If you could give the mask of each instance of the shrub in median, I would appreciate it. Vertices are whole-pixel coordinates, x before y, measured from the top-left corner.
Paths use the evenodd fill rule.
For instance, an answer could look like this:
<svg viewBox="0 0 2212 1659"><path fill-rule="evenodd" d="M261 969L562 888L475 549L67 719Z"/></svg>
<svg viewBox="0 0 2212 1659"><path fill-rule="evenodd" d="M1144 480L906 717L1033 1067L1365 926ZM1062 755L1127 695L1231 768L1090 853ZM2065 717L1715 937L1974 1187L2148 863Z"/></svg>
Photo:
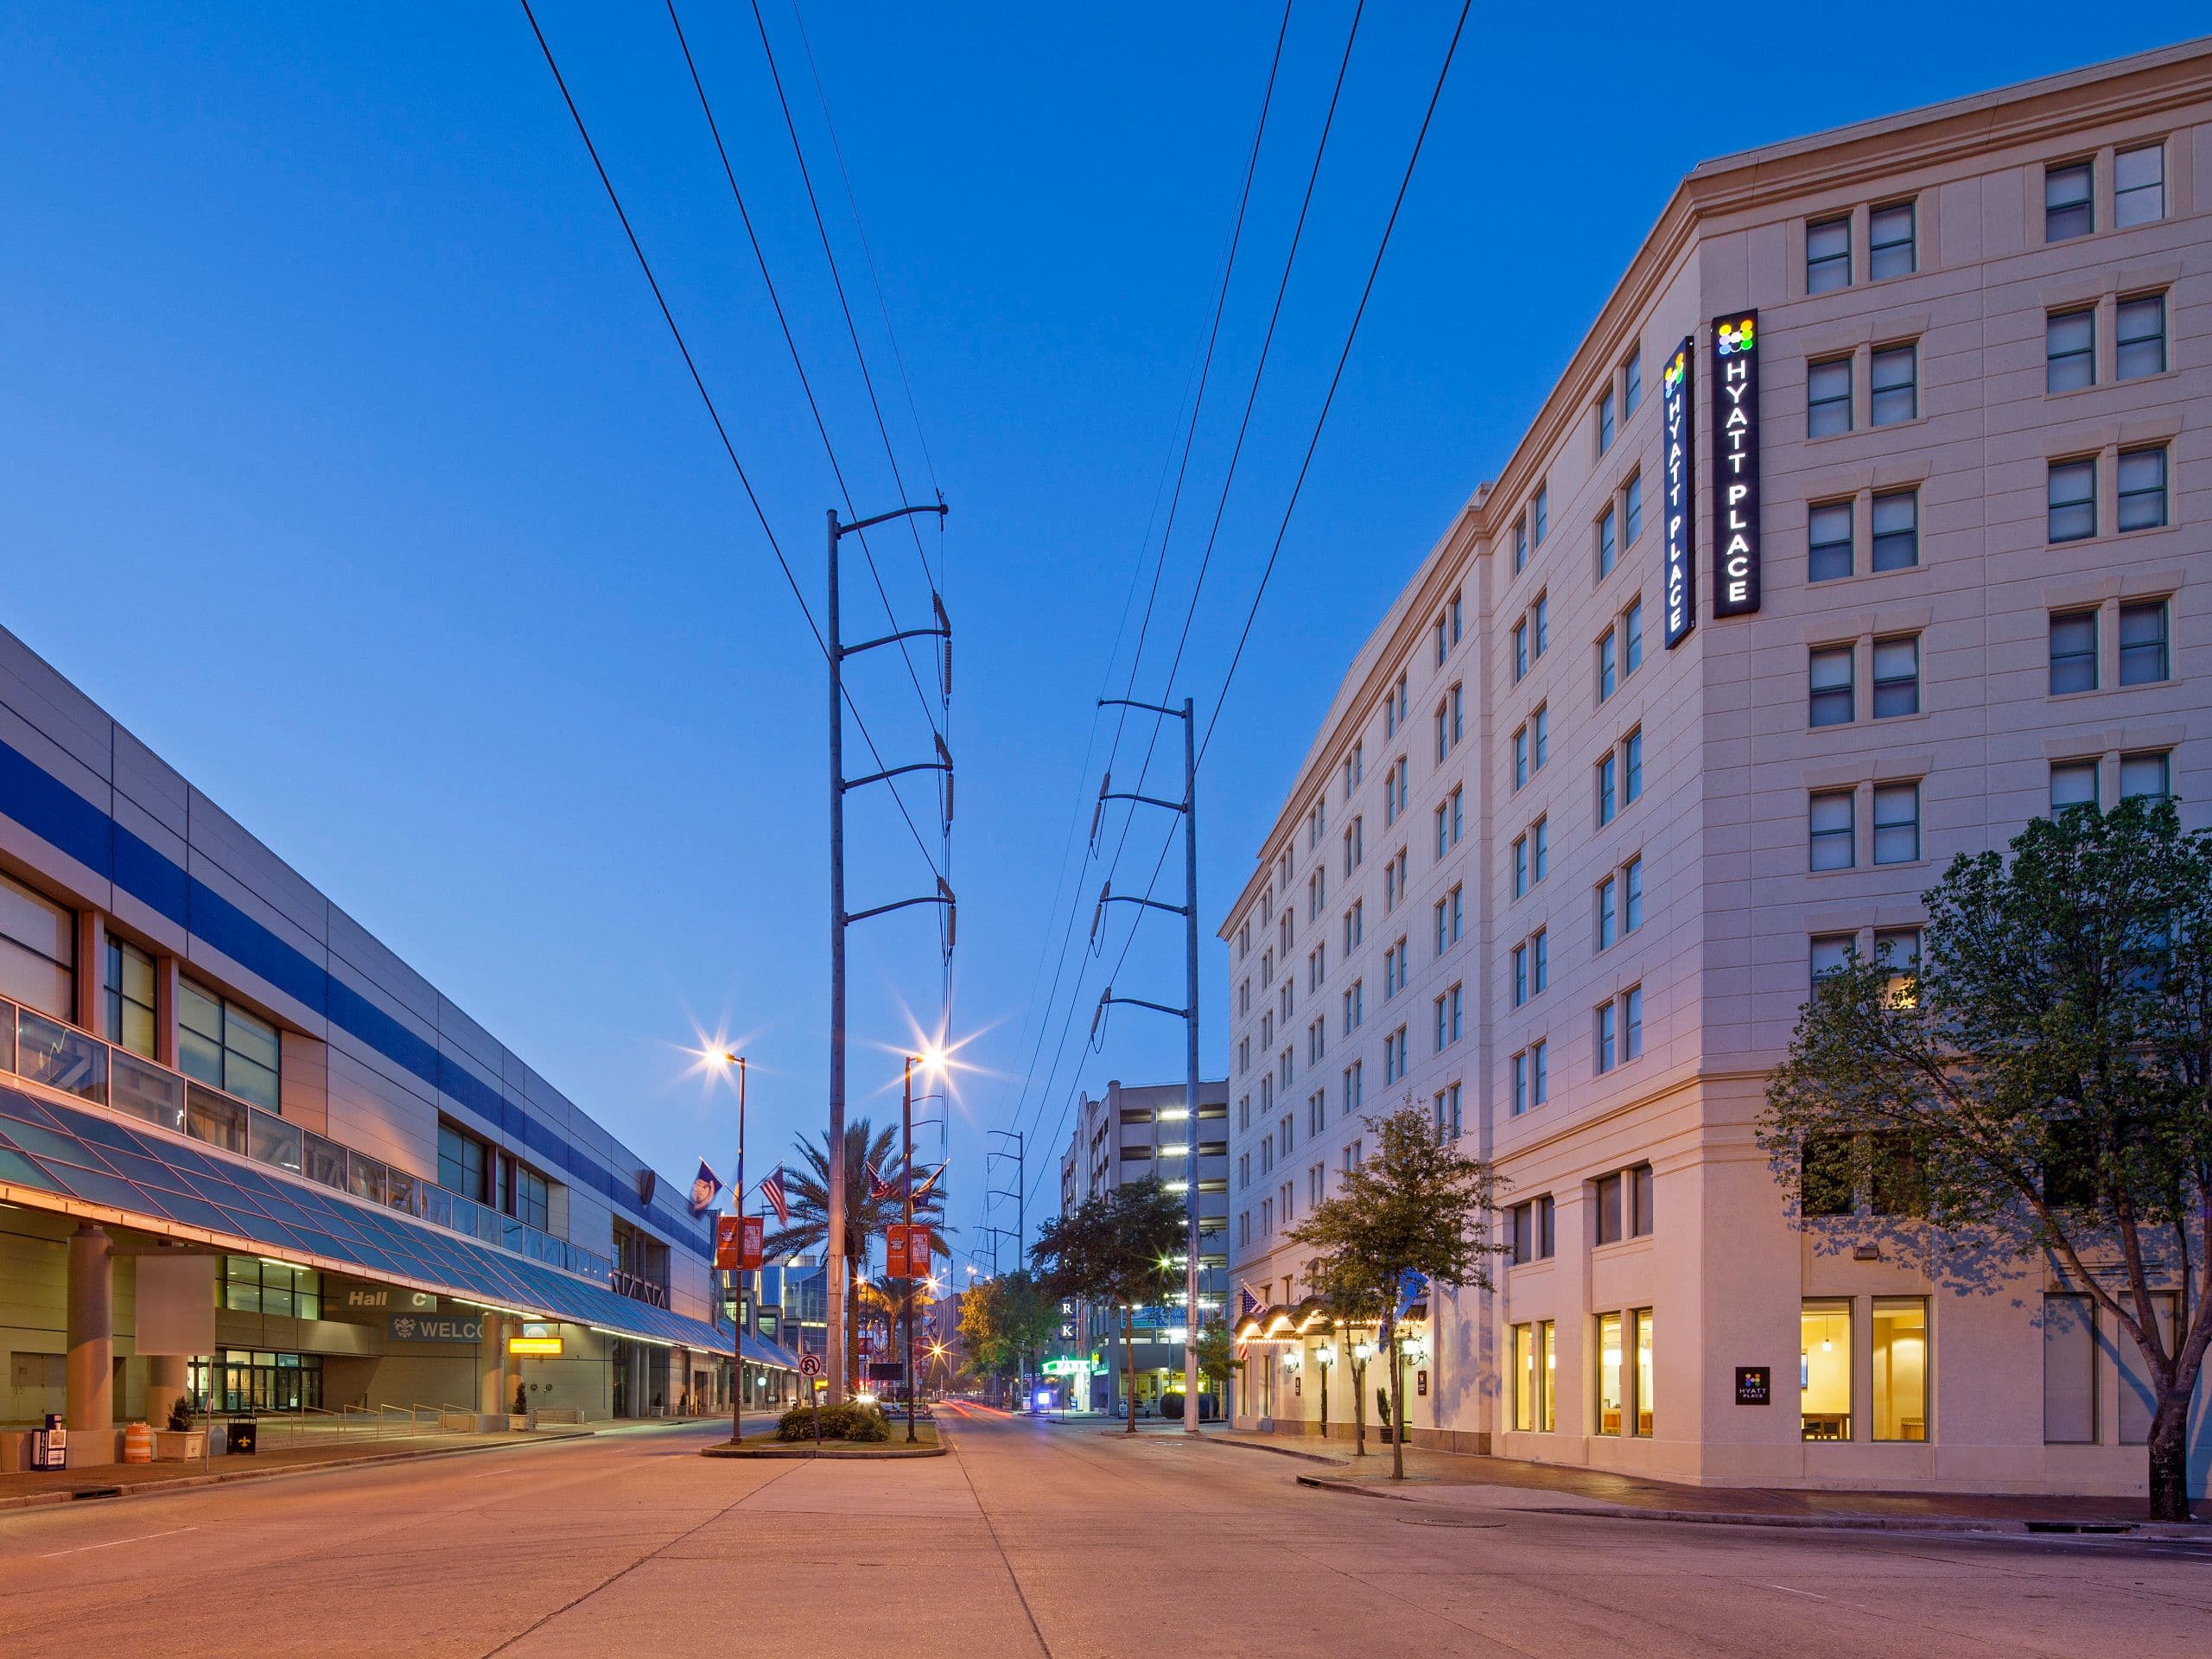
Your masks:
<svg viewBox="0 0 2212 1659"><path fill-rule="evenodd" d="M853 1402L822 1406L819 1409L821 1439L826 1441L880 1442L888 1439L888 1422L879 1408ZM803 1404L789 1408L778 1421L777 1440L783 1441L810 1441L816 1437L816 1408Z"/></svg>

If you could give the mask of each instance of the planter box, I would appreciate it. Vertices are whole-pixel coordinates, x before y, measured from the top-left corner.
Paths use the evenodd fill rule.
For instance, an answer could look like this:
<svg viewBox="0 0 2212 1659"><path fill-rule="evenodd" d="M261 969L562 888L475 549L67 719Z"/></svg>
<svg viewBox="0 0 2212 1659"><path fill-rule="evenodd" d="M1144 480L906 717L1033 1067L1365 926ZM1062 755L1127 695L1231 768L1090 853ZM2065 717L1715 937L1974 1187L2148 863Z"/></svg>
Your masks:
<svg viewBox="0 0 2212 1659"><path fill-rule="evenodd" d="M157 1462L188 1462L202 1460L207 1454L207 1432L203 1428L181 1431L162 1429L154 1431L154 1459Z"/></svg>

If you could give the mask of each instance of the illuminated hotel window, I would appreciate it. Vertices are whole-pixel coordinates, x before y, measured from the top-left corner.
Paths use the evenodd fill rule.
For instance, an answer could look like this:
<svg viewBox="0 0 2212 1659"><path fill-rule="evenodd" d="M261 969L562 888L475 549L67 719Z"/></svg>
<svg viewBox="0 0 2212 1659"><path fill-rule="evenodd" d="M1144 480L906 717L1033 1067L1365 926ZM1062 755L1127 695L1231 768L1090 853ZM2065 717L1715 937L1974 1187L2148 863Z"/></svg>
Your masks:
<svg viewBox="0 0 2212 1659"><path fill-rule="evenodd" d="M1849 1299L1805 1300L1801 1312L1801 1433L1808 1441L1849 1441L1852 1438L1852 1342L1853 1307Z"/></svg>
<svg viewBox="0 0 2212 1659"><path fill-rule="evenodd" d="M1654 1433L1653 1318L1650 1309L1634 1311L1632 1317L1635 1337L1635 1367L1633 1379L1635 1390L1634 1434L1647 1438Z"/></svg>
<svg viewBox="0 0 2212 1659"><path fill-rule="evenodd" d="M1624 1433L1624 1397L1622 1343L1624 1315L1615 1313L1599 1316L1599 1370L1598 1433L1618 1436Z"/></svg>
<svg viewBox="0 0 2212 1659"><path fill-rule="evenodd" d="M1875 1440L1922 1441L1928 1439L1928 1305L1925 1298L1876 1298L1872 1313L1872 1437Z"/></svg>

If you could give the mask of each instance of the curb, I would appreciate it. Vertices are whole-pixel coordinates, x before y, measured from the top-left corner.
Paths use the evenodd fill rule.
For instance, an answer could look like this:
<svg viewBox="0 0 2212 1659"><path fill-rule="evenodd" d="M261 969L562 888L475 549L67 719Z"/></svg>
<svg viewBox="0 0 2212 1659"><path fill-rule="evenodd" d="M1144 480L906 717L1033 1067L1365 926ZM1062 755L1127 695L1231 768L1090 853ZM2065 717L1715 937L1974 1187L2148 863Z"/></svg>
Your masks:
<svg viewBox="0 0 2212 1659"><path fill-rule="evenodd" d="M1817 1515L1777 1515L1563 1505L1560 1506L1510 1506L1514 1513L1730 1526L2008 1536L2023 1538L2053 1536L2123 1536L2139 1541L2204 1541L2205 1535L2150 1523L2061 1522L2056 1531L2050 1523L1982 1517L1888 1516L1847 1514Z"/></svg>
<svg viewBox="0 0 2212 1659"><path fill-rule="evenodd" d="M711 1459L736 1459L853 1461L880 1460L910 1460L947 1456L950 1448L943 1442L931 1446L869 1446L865 1449L832 1450L826 1446L818 1449L810 1443L736 1448L725 1442L702 1448L698 1455Z"/></svg>
<svg viewBox="0 0 2212 1659"><path fill-rule="evenodd" d="M1217 1438L1208 1442L1214 1445L1262 1452L1333 1466L1344 1466L1345 1460L1323 1453L1306 1452L1290 1447L1268 1445L1247 1440Z"/></svg>
<svg viewBox="0 0 2212 1659"><path fill-rule="evenodd" d="M146 1497L243 1482L301 1478L400 1463L435 1460L474 1454L549 1446L596 1437L598 1431L585 1428L538 1439L378 1454L329 1462L186 1476L117 1488L93 1488L80 1494L76 1491L58 1491L0 1498L0 1512L53 1506L80 1501L105 1501Z"/></svg>
<svg viewBox="0 0 2212 1659"><path fill-rule="evenodd" d="M1298 1484L1312 1489L1378 1500L1411 1503L1416 1501L1408 1496L1373 1489L1366 1485L1322 1477L1300 1474L1294 1478Z"/></svg>

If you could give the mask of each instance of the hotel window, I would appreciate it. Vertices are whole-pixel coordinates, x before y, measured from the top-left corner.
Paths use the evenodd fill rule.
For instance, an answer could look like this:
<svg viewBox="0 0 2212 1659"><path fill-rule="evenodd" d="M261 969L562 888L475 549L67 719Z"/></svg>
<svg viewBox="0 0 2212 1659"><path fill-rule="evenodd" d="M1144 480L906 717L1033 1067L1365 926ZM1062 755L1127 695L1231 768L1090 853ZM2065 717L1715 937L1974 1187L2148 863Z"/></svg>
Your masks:
<svg viewBox="0 0 2212 1659"><path fill-rule="evenodd" d="M2098 683L2097 645L2097 613L2094 609L2052 613L2049 620L2049 693L2056 696L2096 690Z"/></svg>
<svg viewBox="0 0 2212 1659"><path fill-rule="evenodd" d="M1343 1097L1344 1115L1350 1116L1357 1112L1363 1104L1363 1061L1356 1060L1344 1072Z"/></svg>
<svg viewBox="0 0 2212 1659"><path fill-rule="evenodd" d="M2120 451L2118 461L2117 529L2122 532L2163 526L2168 523L2167 487L2167 451L2163 446Z"/></svg>
<svg viewBox="0 0 2212 1659"><path fill-rule="evenodd" d="M1440 667L1445 664L1448 652L1448 647L1446 619L1440 613L1433 626L1433 634L1435 665Z"/></svg>
<svg viewBox="0 0 2212 1659"><path fill-rule="evenodd" d="M280 1111L280 1037L275 1027L189 979L180 979L178 992L178 1065L183 1072L271 1112Z"/></svg>
<svg viewBox="0 0 2212 1659"><path fill-rule="evenodd" d="M1524 1052L1512 1056L1510 1065L1511 1084L1511 1114L1516 1116L1524 1114L1529 1106L1528 1055Z"/></svg>
<svg viewBox="0 0 2212 1659"><path fill-rule="evenodd" d="M2171 794L2171 756L2165 752L2122 754L2120 766L2120 796L2122 800L2139 798L2165 798Z"/></svg>
<svg viewBox="0 0 2212 1659"><path fill-rule="evenodd" d="M1597 575L1600 580L1611 572L1617 559L1617 520L1615 509L1610 504L1601 514L1596 527Z"/></svg>
<svg viewBox="0 0 2212 1659"><path fill-rule="evenodd" d="M1927 1300L1922 1297L1874 1297L1872 1310L1872 1439L1877 1441L1923 1441L1928 1439L1929 1361Z"/></svg>
<svg viewBox="0 0 2212 1659"><path fill-rule="evenodd" d="M1843 790L1813 793L1809 800L1809 868L1815 872L1852 868L1855 863L1854 831L1855 802L1853 791Z"/></svg>
<svg viewBox="0 0 2212 1659"><path fill-rule="evenodd" d="M1548 485L1540 485L1535 493L1532 508L1533 527L1532 544L1540 547L1548 529Z"/></svg>
<svg viewBox="0 0 2212 1659"><path fill-rule="evenodd" d="M1601 1314L1599 1319L1599 1429L1602 1434L1649 1436L1652 1433L1651 1382L1651 1347L1652 1318L1650 1309ZM1624 1364L1623 1338L1625 1332L1633 1345L1633 1361Z"/></svg>
<svg viewBox="0 0 2212 1659"><path fill-rule="evenodd" d="M1810 941L1810 977L1816 982L1844 967L1855 948L1855 935L1848 933L1815 935Z"/></svg>
<svg viewBox="0 0 2212 1659"><path fill-rule="evenodd" d="M149 1058L155 1054L155 965L152 958L137 947L111 936L106 940L104 985L105 1004L104 1036L126 1049Z"/></svg>
<svg viewBox="0 0 2212 1659"><path fill-rule="evenodd" d="M2045 1293L2042 1304L2043 1440L2049 1444L2091 1444L2098 1440L2095 1311L2093 1300L2086 1294Z"/></svg>
<svg viewBox="0 0 2212 1659"><path fill-rule="evenodd" d="M1274 1202L1272 1198L1262 1198L1261 1208L1261 1231L1263 1237L1273 1231Z"/></svg>
<svg viewBox="0 0 2212 1659"><path fill-rule="evenodd" d="M1920 858L1920 785L1916 782L1877 785L1873 791L1873 862L1877 865L1911 862Z"/></svg>
<svg viewBox="0 0 2212 1659"><path fill-rule="evenodd" d="M1822 582L1847 577L1853 574L1853 503L1847 500L1815 504L1808 510L1807 575L1808 582Z"/></svg>
<svg viewBox="0 0 2212 1659"><path fill-rule="evenodd" d="M1513 529L1513 569L1516 575L1526 568L1529 547L1526 517L1516 518Z"/></svg>
<svg viewBox="0 0 2212 1659"><path fill-rule="evenodd" d="M1435 908L1437 926L1438 954L1461 938L1464 921L1463 887L1456 884L1444 899L1439 901Z"/></svg>
<svg viewBox="0 0 2212 1659"><path fill-rule="evenodd" d="M1511 1206L1510 1212L1510 1262L1515 1265L1524 1265L1533 1262L1552 1258L1554 1254L1554 1206L1553 1198L1547 1194Z"/></svg>
<svg viewBox="0 0 2212 1659"><path fill-rule="evenodd" d="M1914 567L1918 563L1917 514L1917 490L1908 489L1875 494L1872 499L1872 569L1878 573Z"/></svg>
<svg viewBox="0 0 2212 1659"><path fill-rule="evenodd" d="M2083 805L2093 807L2100 805L2099 764L2094 760L2052 762L2050 778L2050 806L2054 817L2069 807Z"/></svg>
<svg viewBox="0 0 2212 1659"><path fill-rule="evenodd" d="M1540 594L1535 602L1532 613L1533 638L1532 642L1532 658L1540 658L1548 645L1548 594Z"/></svg>
<svg viewBox="0 0 2212 1659"><path fill-rule="evenodd" d="M1517 1007L1524 1005L1530 996L1529 972L1529 947L1526 942L1514 946L1511 955L1513 976L1513 1006Z"/></svg>
<svg viewBox="0 0 2212 1659"><path fill-rule="evenodd" d="M2155 143L2119 152L2114 158L2114 224L2120 228L2156 221L2165 217L2162 145Z"/></svg>
<svg viewBox="0 0 2212 1659"><path fill-rule="evenodd" d="M1515 730L1512 740L1514 786L1516 790L1525 785L1530 775L1529 735L1526 725Z"/></svg>
<svg viewBox="0 0 2212 1659"><path fill-rule="evenodd" d="M1409 954L1405 939L1402 938L1394 944L1386 948L1384 966L1386 977L1385 1001L1394 996L1407 985L1408 976Z"/></svg>
<svg viewBox="0 0 2212 1659"><path fill-rule="evenodd" d="M1808 224L1806 231L1806 288L1808 295L1839 290L1852 285L1851 217L1847 214Z"/></svg>
<svg viewBox="0 0 2212 1659"><path fill-rule="evenodd" d="M1309 874L1308 893L1308 919L1317 919L1325 906L1325 870L1318 867Z"/></svg>
<svg viewBox="0 0 2212 1659"><path fill-rule="evenodd" d="M1620 998L1621 1017L1621 1058L1624 1061L1640 1058L1642 1049L1643 1024L1642 1013L1642 994L1640 986L1629 988Z"/></svg>
<svg viewBox="0 0 2212 1659"><path fill-rule="evenodd" d="M0 874L0 994L60 1020L74 1021L76 914L5 875Z"/></svg>
<svg viewBox="0 0 2212 1659"><path fill-rule="evenodd" d="M1345 799L1349 801L1357 785L1363 780L1363 741L1355 744L1351 752L1344 763L1344 792Z"/></svg>
<svg viewBox="0 0 2212 1659"><path fill-rule="evenodd" d="M1623 674L1624 677L1634 673L1641 666L1642 656L1641 632L1642 609L1640 598L1632 601L1624 614L1621 627L1624 638L1623 658Z"/></svg>
<svg viewBox="0 0 2212 1659"><path fill-rule="evenodd" d="M1527 837L1525 834L1515 839L1512 848L1513 873L1512 879L1512 893L1516 899L1525 895L1529 887L1529 874Z"/></svg>
<svg viewBox="0 0 2212 1659"><path fill-rule="evenodd" d="M1806 1441L1847 1442L1852 1440L1853 1393L1853 1303L1848 1298L1804 1300L1801 1312L1801 1434Z"/></svg>
<svg viewBox="0 0 2212 1659"><path fill-rule="evenodd" d="M1344 950L1347 956L1363 941L1363 900L1358 900L1345 912L1344 920Z"/></svg>
<svg viewBox="0 0 2212 1659"><path fill-rule="evenodd" d="M1548 1101L1548 1041L1537 1040L1528 1050L1530 1102L1533 1106L1541 1106Z"/></svg>
<svg viewBox="0 0 2212 1659"><path fill-rule="evenodd" d="M1342 836L1344 857L1343 874L1348 879L1359 866L1363 857L1363 820L1356 817Z"/></svg>
<svg viewBox="0 0 2212 1659"><path fill-rule="evenodd" d="M1640 404L1642 394L1642 378L1640 353L1632 351L1623 365L1624 395L1623 418L1632 416Z"/></svg>
<svg viewBox="0 0 2212 1659"><path fill-rule="evenodd" d="M1462 1031L1463 988L1455 984L1450 990L1434 999L1433 1051L1439 1052L1457 1040Z"/></svg>
<svg viewBox="0 0 2212 1659"><path fill-rule="evenodd" d="M1548 931L1540 929L1530 938L1529 945L1531 958L1531 995L1538 995L1548 988Z"/></svg>
<svg viewBox="0 0 2212 1659"><path fill-rule="evenodd" d="M2116 309L2115 343L2115 377L2121 381L2163 373L2166 367L2165 295L2160 293L2120 300Z"/></svg>
<svg viewBox="0 0 2212 1659"><path fill-rule="evenodd" d="M2047 538L2052 544L2090 537L2096 534L2096 461L2092 456L2049 462L2047 482Z"/></svg>
<svg viewBox="0 0 2212 1659"><path fill-rule="evenodd" d="M1640 927L1643 918L1643 899L1641 856L1629 861L1623 869L1623 908L1622 933L1632 932Z"/></svg>
<svg viewBox="0 0 2212 1659"><path fill-rule="evenodd" d="M1594 1070L1599 1075L1610 1071L1618 1062L1617 1049L1617 1026L1618 1012L1614 1004L1610 1001L1599 1006L1594 1011Z"/></svg>
<svg viewBox="0 0 2212 1659"><path fill-rule="evenodd" d="M1623 760L1622 785L1623 805L1631 804L1640 798L1643 775L1643 735L1639 728L1630 732L1623 741L1622 750Z"/></svg>
<svg viewBox="0 0 2212 1659"><path fill-rule="evenodd" d="M1640 533L1642 512L1642 489L1640 474L1630 474L1624 487L1623 498L1623 545L1632 543Z"/></svg>
<svg viewBox="0 0 2212 1659"><path fill-rule="evenodd" d="M1399 853L1385 865L1385 880L1386 915L1407 897L1409 890L1408 865L1406 849L1402 848Z"/></svg>
<svg viewBox="0 0 2212 1659"><path fill-rule="evenodd" d="M1540 883L1548 874L1548 817L1537 820L1531 829L1530 835L1532 884Z"/></svg>
<svg viewBox="0 0 2212 1659"><path fill-rule="evenodd" d="M2093 163L2084 160L2046 168L2044 183L2045 242L2053 243L2088 234L2094 230Z"/></svg>
<svg viewBox="0 0 2212 1659"><path fill-rule="evenodd" d="M1870 423L1877 427L1914 420L1917 416L1916 344L1908 343L1876 349L1872 353L1870 373Z"/></svg>
<svg viewBox="0 0 2212 1659"><path fill-rule="evenodd" d="M1448 812L1447 828L1450 845L1457 845L1464 836L1464 788L1454 788L1447 800Z"/></svg>
<svg viewBox="0 0 2212 1659"><path fill-rule="evenodd" d="M1916 987L1920 962L1921 929L1915 927L1875 929L1873 936L1874 961L1889 968L1885 987L1891 1006L1900 1007L1916 1007Z"/></svg>
<svg viewBox="0 0 2212 1659"><path fill-rule="evenodd" d="M1872 717L1880 719L1917 714L1920 709L1918 641L1916 634L1878 639L1873 642Z"/></svg>
<svg viewBox="0 0 2212 1659"><path fill-rule="evenodd" d="M1871 280L1878 281L1912 274L1916 269L1916 205L1910 200L1874 207L1870 214L1869 272Z"/></svg>
<svg viewBox="0 0 2212 1659"><path fill-rule="evenodd" d="M2169 677L2167 601L2158 600L2122 604L2119 608L2119 681L2122 686L2163 682Z"/></svg>
<svg viewBox="0 0 2212 1659"><path fill-rule="evenodd" d="M1402 1026L1385 1038L1385 1085L1402 1080L1407 1074L1408 1067L1409 1047L1407 1027Z"/></svg>
<svg viewBox="0 0 2212 1659"><path fill-rule="evenodd" d="M1811 363L1808 369L1808 435L1816 437L1850 432L1853 427L1852 395L1853 359L1846 356Z"/></svg>
<svg viewBox="0 0 2212 1659"><path fill-rule="evenodd" d="M2091 307L2049 314L2046 321L2046 391L2055 393L2089 387L2095 384L2095 309Z"/></svg>
<svg viewBox="0 0 2212 1659"><path fill-rule="evenodd" d="M1355 1140L1344 1147L1342 1157L1342 1168L1348 1173L1358 1168L1363 1162L1363 1140Z"/></svg>
<svg viewBox="0 0 2212 1659"><path fill-rule="evenodd" d="M1308 1065L1312 1065L1319 1063L1324 1057L1325 1051L1325 1018L1318 1018L1309 1023L1307 1033L1308 1039Z"/></svg>
<svg viewBox="0 0 2212 1659"><path fill-rule="evenodd" d="M1596 887L1596 948L1601 951L1614 944L1618 938L1619 877L1609 875Z"/></svg>
<svg viewBox="0 0 2212 1659"><path fill-rule="evenodd" d="M1533 714L1531 722L1534 771L1541 771L1547 763L1548 757L1548 705L1540 705Z"/></svg>
<svg viewBox="0 0 2212 1659"><path fill-rule="evenodd" d="M1461 639L1463 629L1463 601L1461 593L1455 591L1449 602L1450 633L1452 643L1456 645Z"/></svg>
<svg viewBox="0 0 2212 1659"><path fill-rule="evenodd" d="M1554 1425L1554 1355L1553 1350L1554 1322L1542 1321L1514 1325L1513 1333L1515 1393L1514 1404L1514 1427L1522 1432L1552 1432Z"/></svg>
<svg viewBox="0 0 2212 1659"><path fill-rule="evenodd" d="M1609 753L1598 762L1596 766L1597 820L1600 826L1610 823L1618 813L1617 785L1618 770L1618 755Z"/></svg>
<svg viewBox="0 0 2212 1659"><path fill-rule="evenodd" d="M1616 417L1616 398L1614 391L1609 386L1600 397L1597 408L1597 437L1599 451L1601 454L1610 448L1615 436Z"/></svg>
<svg viewBox="0 0 2212 1659"><path fill-rule="evenodd" d="M1363 1023L1363 980L1355 982L1342 993L1343 1011L1342 1022L1343 1029L1348 1032L1357 1029Z"/></svg>
<svg viewBox="0 0 2212 1659"><path fill-rule="evenodd" d="M1608 699L1617 689L1618 678L1616 632L1610 626L1600 637L1596 645L1598 696L1599 702Z"/></svg>

